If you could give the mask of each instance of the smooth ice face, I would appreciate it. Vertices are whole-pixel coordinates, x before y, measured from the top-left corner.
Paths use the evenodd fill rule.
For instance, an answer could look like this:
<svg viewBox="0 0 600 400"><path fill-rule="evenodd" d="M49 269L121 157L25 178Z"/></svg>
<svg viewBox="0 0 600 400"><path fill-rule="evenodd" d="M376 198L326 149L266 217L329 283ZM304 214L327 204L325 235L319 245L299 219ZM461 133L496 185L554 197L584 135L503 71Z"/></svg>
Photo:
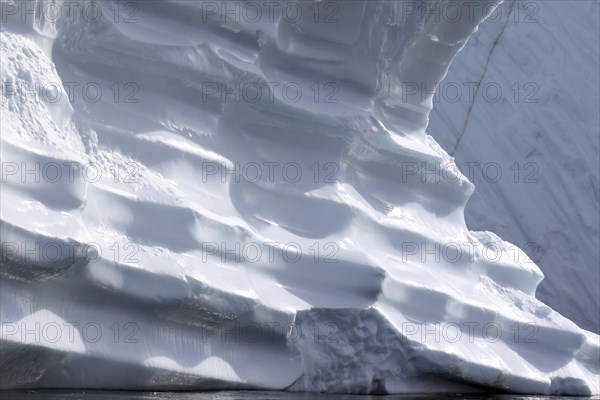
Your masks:
<svg viewBox="0 0 600 400"><path fill-rule="evenodd" d="M466 391L487 388L514 392L598 394L599 336L584 331L533 297L543 274L520 250L489 232L468 232L462 212L473 188L445 152L425 133L434 84L442 79L452 58L496 2L479 2L463 19L432 18L428 10L439 2L388 1L286 2L250 10L248 2L82 2L83 11L102 10L102 15L77 12L52 20L46 14L19 14L19 3L3 3L2 80L6 88L2 104L2 240L1 289L2 386L173 389L256 388L360 393ZM41 1L38 6L52 4L66 10L66 3Z"/></svg>
<svg viewBox="0 0 600 400"><path fill-rule="evenodd" d="M599 74L600 54L600 3L596 1L569 2L561 1L520 2L511 0L501 4L473 36L453 61L448 73L442 82L430 118L428 132L456 159L456 163L476 188L465 209L466 226L479 230L491 230L510 242L520 244L546 275L535 294L539 299L581 327L596 333L600 332L600 205L597 194L600 181L600 117ZM468 84L481 81L480 89L474 101L470 100ZM497 178L495 166L500 166L504 174ZM455 90L458 82L462 91Z"/></svg>

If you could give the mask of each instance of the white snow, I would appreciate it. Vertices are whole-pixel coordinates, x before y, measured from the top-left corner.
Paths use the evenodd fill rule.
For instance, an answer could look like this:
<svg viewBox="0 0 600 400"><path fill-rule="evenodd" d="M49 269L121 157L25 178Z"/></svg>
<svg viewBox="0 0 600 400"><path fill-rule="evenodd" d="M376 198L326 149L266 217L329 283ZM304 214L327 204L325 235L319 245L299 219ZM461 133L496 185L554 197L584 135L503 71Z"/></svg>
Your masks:
<svg viewBox="0 0 600 400"><path fill-rule="evenodd" d="M409 83L422 82L430 88L443 78L451 60L497 1L478 2L471 19L424 18L414 6L446 3L389 1L289 2L299 11L262 9L257 20L239 8L237 18L216 2L81 2L82 9L103 10L101 19L78 13L49 21L48 15L21 13L21 2L2 2L2 180L0 292L3 388L219 389L243 388L360 393L392 393L497 390L519 393L599 394L600 337L582 329L534 297L543 274L527 255L493 233L468 231L463 212L474 188L441 147L425 131L433 96L420 87L414 97ZM66 3L46 0L32 4L66 10Z"/></svg>

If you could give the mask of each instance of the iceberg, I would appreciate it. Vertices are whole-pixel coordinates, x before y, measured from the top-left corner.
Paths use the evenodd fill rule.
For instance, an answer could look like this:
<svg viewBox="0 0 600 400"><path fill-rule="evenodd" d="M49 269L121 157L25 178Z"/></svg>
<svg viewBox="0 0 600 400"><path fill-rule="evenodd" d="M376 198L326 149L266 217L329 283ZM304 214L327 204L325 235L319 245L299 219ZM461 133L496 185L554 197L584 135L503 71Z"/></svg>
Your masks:
<svg viewBox="0 0 600 400"><path fill-rule="evenodd" d="M490 232L468 231L463 212L474 188L449 155L426 133L435 85L443 79L455 54L500 1L287 1L283 2L183 1L39 1L31 2L3 1L1 10L2 156L0 298L1 387L175 390L255 389L347 393L415 393L497 391L514 393L587 395L599 393L600 336L582 329L534 297L544 274L524 252Z"/></svg>

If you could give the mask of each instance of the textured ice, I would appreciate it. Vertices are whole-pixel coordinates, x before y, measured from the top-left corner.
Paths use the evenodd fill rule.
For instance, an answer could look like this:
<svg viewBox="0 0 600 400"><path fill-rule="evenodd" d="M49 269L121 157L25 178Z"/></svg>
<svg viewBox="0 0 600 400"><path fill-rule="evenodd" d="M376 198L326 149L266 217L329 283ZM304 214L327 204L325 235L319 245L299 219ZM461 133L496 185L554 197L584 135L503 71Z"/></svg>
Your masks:
<svg viewBox="0 0 600 400"><path fill-rule="evenodd" d="M534 298L543 274L523 252L489 232L470 232L462 212L474 188L426 131L432 96L407 101L405 82L423 82L428 88L443 78L452 59L496 1L477 2L472 18L456 20L425 18L411 6L432 6L439 2L386 1L288 2L305 17L262 9L258 19L227 14L237 3L174 1L119 2L84 2L103 10L103 17L91 21L82 13L57 20L18 12L22 2L2 2L2 149L1 382L2 388L49 388L192 389L249 388L360 393L390 393L495 390L523 393L598 394L599 336L589 333ZM320 20L333 10L336 16L328 24ZM66 6L61 2L40 1L32 4ZM267 88L256 102L256 88ZM263 174L249 172L258 165Z"/></svg>

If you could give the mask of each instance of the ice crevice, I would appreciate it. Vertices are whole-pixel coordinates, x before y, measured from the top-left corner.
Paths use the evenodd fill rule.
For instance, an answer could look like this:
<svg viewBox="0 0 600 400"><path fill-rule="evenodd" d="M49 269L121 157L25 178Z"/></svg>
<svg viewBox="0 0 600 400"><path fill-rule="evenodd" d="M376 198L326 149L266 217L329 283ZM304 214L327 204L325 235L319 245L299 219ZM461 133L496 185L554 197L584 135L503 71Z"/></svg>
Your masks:
<svg viewBox="0 0 600 400"><path fill-rule="evenodd" d="M339 12L336 24L319 24L308 18L292 23L279 14L270 22L267 12L257 21L235 20L190 1L140 2L135 24L115 23L106 2L89 1L106 12L92 24L81 16L51 24L41 16L25 24L11 17L1 30L1 81L17 88L59 82L60 101L35 100L15 92L2 101L1 160L17 165L40 165L40 180L23 179L20 171L3 176L0 220L3 246L0 267L2 386L8 388L219 389L247 388L346 393L389 393L479 391L585 395L599 392L599 337L582 329L534 298L543 274L521 250L490 232L470 232L462 212L474 188L426 131L432 94L406 101L404 82L423 82L427 88L444 76L451 61L480 21L449 23L407 13L402 1L333 1ZM264 173L255 179L228 173L238 165L290 165L299 166L300 177ZM233 82L266 88L259 101L223 101L220 87ZM422 249L450 243L464 255L458 260L424 258ZM93 82L101 87L103 95L93 102L68 86L74 82ZM306 95L293 102L280 89L289 83ZM499 1L478 1L475 14L484 17ZM59 326L60 338L22 332ZM314 101L314 84L327 96L335 96L335 102ZM309 16L313 1L292 2ZM46 251L30 254L35 247L59 249L59 257ZM263 256L231 251L249 246ZM59 180L48 165L62 167ZM426 166L406 174L406 165Z"/></svg>
<svg viewBox="0 0 600 400"><path fill-rule="evenodd" d="M486 76L489 64L497 44L501 38L507 26L514 8L517 3L517 0L511 0L508 12L508 15L502 27L493 41L491 48L486 58L484 66L480 77L477 82L477 88L475 92L474 98L470 105L466 114L463 126L457 136L457 140L450 154L453 157L458 148L468 126L470 117L478 95L480 87Z"/></svg>

